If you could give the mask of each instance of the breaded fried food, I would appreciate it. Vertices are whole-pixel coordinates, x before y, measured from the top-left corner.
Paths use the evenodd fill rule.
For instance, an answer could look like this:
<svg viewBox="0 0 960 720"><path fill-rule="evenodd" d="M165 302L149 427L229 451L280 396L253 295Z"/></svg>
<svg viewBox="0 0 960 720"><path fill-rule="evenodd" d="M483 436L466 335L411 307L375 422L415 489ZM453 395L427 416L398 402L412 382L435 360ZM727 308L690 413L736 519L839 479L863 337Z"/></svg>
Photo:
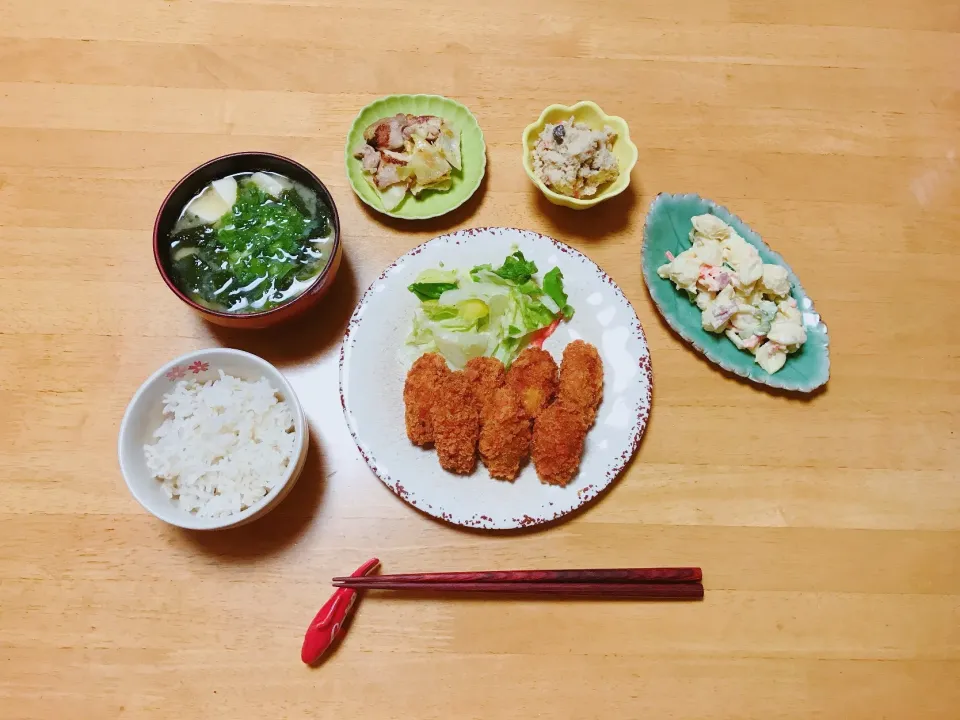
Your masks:
<svg viewBox="0 0 960 720"><path fill-rule="evenodd" d="M480 414L477 401L465 371L453 372L440 384L431 411L434 441L440 464L445 470L460 474L469 474L475 469L477 447L480 431Z"/></svg>
<svg viewBox="0 0 960 720"><path fill-rule="evenodd" d="M558 368L550 353L538 348L531 347L524 350L513 363L506 375L506 384L518 393L529 416L534 419L546 408L556 395L558 384Z"/></svg>
<svg viewBox="0 0 960 720"><path fill-rule="evenodd" d="M531 456L538 475L542 483L561 486L567 485L577 474L583 451L584 442L588 428L580 411L561 402L555 402L543 411L534 422L531 449Z"/></svg>
<svg viewBox="0 0 960 720"><path fill-rule="evenodd" d="M429 353L421 356L413 364L406 377L403 395L405 406L405 421L408 438L416 445L422 446L433 442L434 434L431 410L442 383L451 373L444 358L439 353Z"/></svg>
<svg viewBox="0 0 960 720"><path fill-rule="evenodd" d="M581 340L575 340L567 345L563 352L560 369L557 399L566 405L580 410L588 427L592 426L603 394L603 364L597 349L592 345Z"/></svg>
<svg viewBox="0 0 960 720"><path fill-rule="evenodd" d="M481 356L469 360L466 365L464 371L471 385L473 391L480 404L481 412L484 405L497 389L504 385L506 373L502 362L495 358Z"/></svg>
<svg viewBox="0 0 960 720"><path fill-rule="evenodd" d="M521 464L528 456L531 438L531 421L516 391L508 387L499 387L489 396L481 412L481 428L479 442L479 450L481 458L491 477L499 479L512 481L518 476Z"/></svg>

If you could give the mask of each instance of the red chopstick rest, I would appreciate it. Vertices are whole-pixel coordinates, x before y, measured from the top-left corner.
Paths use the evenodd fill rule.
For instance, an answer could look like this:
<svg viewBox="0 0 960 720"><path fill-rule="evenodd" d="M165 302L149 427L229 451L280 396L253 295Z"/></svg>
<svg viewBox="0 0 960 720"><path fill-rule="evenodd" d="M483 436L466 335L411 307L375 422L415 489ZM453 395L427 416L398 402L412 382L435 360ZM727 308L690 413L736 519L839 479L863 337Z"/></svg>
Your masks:
<svg viewBox="0 0 960 720"><path fill-rule="evenodd" d="M305 664L314 665L333 644L340 633L355 604L357 597L357 591L349 588L339 588L321 608L310 624L305 634L301 652L301 659ZM371 558L352 573L350 577L363 577L380 565L378 558Z"/></svg>

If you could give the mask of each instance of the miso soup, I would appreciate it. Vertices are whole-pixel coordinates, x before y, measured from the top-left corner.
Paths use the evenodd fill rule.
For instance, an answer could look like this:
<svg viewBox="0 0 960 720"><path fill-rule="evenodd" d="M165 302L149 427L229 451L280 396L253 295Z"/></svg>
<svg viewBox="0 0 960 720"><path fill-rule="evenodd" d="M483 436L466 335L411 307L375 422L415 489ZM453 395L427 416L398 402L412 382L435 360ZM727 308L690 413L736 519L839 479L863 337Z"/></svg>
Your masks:
<svg viewBox="0 0 960 720"><path fill-rule="evenodd" d="M333 247L333 229L330 210L313 190L280 174L268 172L234 174L210 183L187 204L169 236L173 280L180 289L195 301L213 310L232 313L249 313L265 311L290 301L305 291L329 262Z"/></svg>

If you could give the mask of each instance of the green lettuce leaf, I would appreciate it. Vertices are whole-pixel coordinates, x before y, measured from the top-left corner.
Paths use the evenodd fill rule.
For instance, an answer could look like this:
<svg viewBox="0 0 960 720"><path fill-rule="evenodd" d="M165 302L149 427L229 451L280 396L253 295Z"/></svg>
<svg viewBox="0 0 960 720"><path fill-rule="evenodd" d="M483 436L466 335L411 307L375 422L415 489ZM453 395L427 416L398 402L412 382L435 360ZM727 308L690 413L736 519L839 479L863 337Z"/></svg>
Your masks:
<svg viewBox="0 0 960 720"><path fill-rule="evenodd" d="M543 282L543 292L551 298L556 303L565 319L569 320L573 317L574 309L568 303L568 298L563 286L563 275L559 268L555 267L544 275Z"/></svg>
<svg viewBox="0 0 960 720"><path fill-rule="evenodd" d="M526 283L538 270L536 264L532 261L527 261L519 250L506 258L502 266L493 272L498 276L507 280L511 280L519 285Z"/></svg>
<svg viewBox="0 0 960 720"><path fill-rule="evenodd" d="M458 287L457 283L437 282L433 283L417 282L408 286L408 290L415 294L421 301L433 300L437 300L442 294L448 290L456 289Z"/></svg>
<svg viewBox="0 0 960 720"><path fill-rule="evenodd" d="M495 275L504 280L521 285L531 280L532 276L538 271L536 264L532 261L527 261L519 250L506 257L500 268L495 269L489 264L475 266L471 271L471 275L475 276L487 273Z"/></svg>

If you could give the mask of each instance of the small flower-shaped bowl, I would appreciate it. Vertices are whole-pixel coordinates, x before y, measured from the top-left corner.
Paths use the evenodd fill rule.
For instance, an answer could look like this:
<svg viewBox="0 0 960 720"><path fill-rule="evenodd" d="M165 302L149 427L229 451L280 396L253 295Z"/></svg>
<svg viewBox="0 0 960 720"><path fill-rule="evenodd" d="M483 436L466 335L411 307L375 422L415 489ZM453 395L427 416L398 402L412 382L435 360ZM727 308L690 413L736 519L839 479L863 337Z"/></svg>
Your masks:
<svg viewBox="0 0 960 720"><path fill-rule="evenodd" d="M629 128L624 118L605 114L597 104L589 101L581 101L572 106L553 104L544 109L537 121L524 128L522 140L524 169L531 180L551 203L578 210L592 207L605 200L620 194L629 186L631 173L638 159L638 149L630 138ZM572 118L600 131L606 124L618 133L612 148L618 162L620 174L616 180L600 188L594 196L587 198L573 198L553 191L538 178L534 170L532 154L538 138L546 124L555 124Z"/></svg>
<svg viewBox="0 0 960 720"><path fill-rule="evenodd" d="M141 385L129 403L121 423L118 441L118 455L122 474L132 495L150 513L169 524L190 530L214 530L243 525L266 514L280 503L294 486L306 461L308 445L308 427L305 415L290 383L274 366L256 355L233 349L213 348L185 354L165 364ZM225 517L199 517L180 508L163 490L161 484L148 469L143 446L154 442L154 432L163 423L163 396L173 390L180 380L204 382L218 379L220 371L249 382L265 378L292 410L296 438L293 453L285 473L276 484L262 499L244 510Z"/></svg>

